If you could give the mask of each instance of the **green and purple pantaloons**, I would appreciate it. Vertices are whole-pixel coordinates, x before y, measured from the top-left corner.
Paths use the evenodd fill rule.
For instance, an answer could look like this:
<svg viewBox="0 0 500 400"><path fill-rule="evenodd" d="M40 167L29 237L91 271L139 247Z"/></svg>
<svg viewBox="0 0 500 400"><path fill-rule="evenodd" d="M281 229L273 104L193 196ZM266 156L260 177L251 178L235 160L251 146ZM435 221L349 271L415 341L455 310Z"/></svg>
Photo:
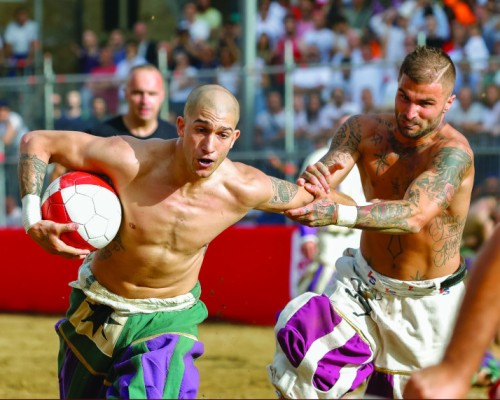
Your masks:
<svg viewBox="0 0 500 400"><path fill-rule="evenodd" d="M199 385L199 373L193 362L204 353L204 345L197 340L198 326L207 316L206 306L199 299L201 292L199 283L187 294L168 299L124 299L109 292L95 281L87 264L80 268L79 281L72 283L73 288L66 317L56 324L56 330L60 338L60 347L58 365L60 392L60 398L196 398Z"/></svg>

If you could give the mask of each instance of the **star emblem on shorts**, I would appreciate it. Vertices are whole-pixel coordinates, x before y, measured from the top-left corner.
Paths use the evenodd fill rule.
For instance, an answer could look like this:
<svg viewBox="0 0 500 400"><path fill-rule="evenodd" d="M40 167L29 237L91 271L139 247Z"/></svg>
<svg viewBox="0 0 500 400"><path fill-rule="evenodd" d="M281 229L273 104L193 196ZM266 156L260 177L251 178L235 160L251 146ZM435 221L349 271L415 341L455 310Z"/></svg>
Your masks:
<svg viewBox="0 0 500 400"><path fill-rule="evenodd" d="M92 313L86 318L81 320L84 322L90 322L93 324L92 335L94 336L100 327L102 327L101 333L105 340L108 340L105 333L104 327L109 324L114 325L122 325L111 317L111 315L114 311L111 307L101 304L95 304L88 302L87 303Z"/></svg>

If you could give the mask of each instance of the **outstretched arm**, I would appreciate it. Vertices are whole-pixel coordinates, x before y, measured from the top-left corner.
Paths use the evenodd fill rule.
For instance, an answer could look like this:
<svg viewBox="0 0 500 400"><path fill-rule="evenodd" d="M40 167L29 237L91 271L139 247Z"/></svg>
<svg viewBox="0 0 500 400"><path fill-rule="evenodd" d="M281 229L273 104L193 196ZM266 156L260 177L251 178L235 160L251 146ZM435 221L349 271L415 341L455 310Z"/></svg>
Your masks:
<svg viewBox="0 0 500 400"><path fill-rule="evenodd" d="M267 175L261 171L253 167L239 163L234 163L240 171L241 180L238 180L237 186L238 196L240 200L246 207L260 210L268 212L281 213L288 210L306 205L317 199L329 198L331 202L339 202L345 204L356 205L355 201L350 197L334 190L327 194L324 190L317 186L306 184L305 187L301 187L291 182L278 178ZM331 170L338 168L335 164Z"/></svg>
<svg viewBox="0 0 500 400"><path fill-rule="evenodd" d="M308 184L304 188L293 183L274 177L267 177L272 185L268 186L268 195L266 200L255 208L270 212L281 212L305 205L315 201L324 206L329 208L329 205L338 203L343 204L356 205L356 202L349 196L334 190L327 194L319 187Z"/></svg>
<svg viewBox="0 0 500 400"><path fill-rule="evenodd" d="M471 185L473 177L473 164L472 153L466 149L455 147L444 147L437 153L428 169L413 181L407 190L403 199L399 200L382 200L363 206L351 207L341 206L324 199L312 203L304 207L288 211L286 215L296 221L309 226L320 226L334 224L389 233L416 233L433 218L447 208L465 180L470 180L465 184Z"/></svg>
<svg viewBox="0 0 500 400"><path fill-rule="evenodd" d="M473 265L465 296L455 324L455 329L442 361L438 365L426 368L413 374L404 390L404 398L430 399L439 398L445 399L464 398L469 390L473 375L478 369L500 323L500 296L498 296L498 285L500 281L500 248L498 244L500 240L500 225L497 225L493 234L487 243L483 247Z"/></svg>

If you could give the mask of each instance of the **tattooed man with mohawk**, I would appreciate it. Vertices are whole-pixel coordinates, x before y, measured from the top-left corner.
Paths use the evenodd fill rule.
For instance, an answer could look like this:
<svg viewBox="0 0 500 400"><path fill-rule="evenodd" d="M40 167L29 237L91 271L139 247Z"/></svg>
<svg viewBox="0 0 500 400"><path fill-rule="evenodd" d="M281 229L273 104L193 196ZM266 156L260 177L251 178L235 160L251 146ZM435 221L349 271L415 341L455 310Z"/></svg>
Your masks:
<svg viewBox="0 0 500 400"><path fill-rule="evenodd" d="M332 291L322 295L307 293L292 300L281 313L275 328L277 344L274 360L268 369L270 379L281 395L288 398L338 398L366 383L366 393L387 398L400 398L410 373L439 361L447 343L464 290L465 267L461 261L459 251L461 236L468 211L474 175L473 154L465 137L444 121L445 115L454 101L455 67L447 54L437 48L420 47L406 56L400 68L394 114L360 115L351 117L334 134L329 152L316 164L309 166L298 181L299 186L305 182L323 186L327 191L336 188L356 163L359 169L366 198L371 199L371 204L352 206L341 205L324 198L285 213L290 217L306 225L317 226L333 224L363 229L360 249L347 249L336 264L337 274ZM331 165L343 165L332 173Z"/></svg>

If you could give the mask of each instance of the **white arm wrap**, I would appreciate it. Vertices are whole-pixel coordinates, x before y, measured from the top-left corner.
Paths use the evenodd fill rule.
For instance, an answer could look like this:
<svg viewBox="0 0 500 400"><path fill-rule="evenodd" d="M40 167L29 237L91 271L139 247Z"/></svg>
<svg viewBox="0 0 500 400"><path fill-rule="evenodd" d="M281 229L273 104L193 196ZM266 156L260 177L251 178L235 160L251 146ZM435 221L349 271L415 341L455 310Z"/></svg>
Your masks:
<svg viewBox="0 0 500 400"><path fill-rule="evenodd" d="M27 232L33 225L42 220L41 211L41 200L39 196L31 194L26 194L22 199L22 220L25 231Z"/></svg>
<svg viewBox="0 0 500 400"><path fill-rule="evenodd" d="M338 206L337 222L336 225L348 227L352 227L356 224L357 216L357 206L348 206L340 204Z"/></svg>

